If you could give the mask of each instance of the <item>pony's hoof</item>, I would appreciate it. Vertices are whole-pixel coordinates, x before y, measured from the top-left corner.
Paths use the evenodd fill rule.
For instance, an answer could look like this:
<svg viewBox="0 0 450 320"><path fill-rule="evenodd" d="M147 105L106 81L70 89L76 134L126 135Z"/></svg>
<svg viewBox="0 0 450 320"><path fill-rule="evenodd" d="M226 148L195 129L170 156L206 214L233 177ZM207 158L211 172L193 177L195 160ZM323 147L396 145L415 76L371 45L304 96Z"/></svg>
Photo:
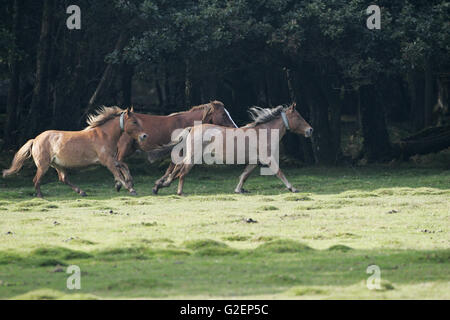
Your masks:
<svg viewBox="0 0 450 320"><path fill-rule="evenodd" d="M297 193L300 191L293 187L289 189L292 193Z"/></svg>
<svg viewBox="0 0 450 320"><path fill-rule="evenodd" d="M87 197L87 196L86 192L82 191L80 193L81 198L82 197Z"/></svg>
<svg viewBox="0 0 450 320"><path fill-rule="evenodd" d="M152 190L152 193L155 195L159 194L158 193L158 188L154 187Z"/></svg>
<svg viewBox="0 0 450 320"><path fill-rule="evenodd" d="M43 195L41 194L36 194L36 197L42 199L43 197Z"/></svg>
<svg viewBox="0 0 450 320"><path fill-rule="evenodd" d="M135 190L131 190L130 193L130 195L135 196L137 196L137 192Z"/></svg>
<svg viewBox="0 0 450 320"><path fill-rule="evenodd" d="M247 190L242 188L241 190L235 190L235 193L240 194L250 193L251 192Z"/></svg>
<svg viewBox="0 0 450 320"><path fill-rule="evenodd" d="M186 194L182 192L181 193L177 193L178 196L182 197L186 196Z"/></svg>
<svg viewBox="0 0 450 320"><path fill-rule="evenodd" d="M121 192L120 191L122 187L122 184L119 182L118 181L115 185L115 188L117 192Z"/></svg>

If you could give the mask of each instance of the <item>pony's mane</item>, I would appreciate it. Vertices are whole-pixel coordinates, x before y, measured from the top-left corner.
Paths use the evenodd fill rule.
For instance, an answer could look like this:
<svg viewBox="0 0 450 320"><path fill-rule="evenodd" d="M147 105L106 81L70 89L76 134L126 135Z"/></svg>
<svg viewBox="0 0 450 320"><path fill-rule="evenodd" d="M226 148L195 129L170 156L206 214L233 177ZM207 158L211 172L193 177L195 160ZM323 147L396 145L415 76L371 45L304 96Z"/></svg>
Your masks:
<svg viewBox="0 0 450 320"><path fill-rule="evenodd" d="M281 105L274 108L266 108L256 107L256 106L249 109L249 114L253 121L252 123L246 125L245 127L254 127L258 125L266 123L277 118L281 115L281 112L286 110L288 107Z"/></svg>
<svg viewBox="0 0 450 320"><path fill-rule="evenodd" d="M219 105L224 106L222 105L224 104L219 101L213 101L209 103L196 106L194 106L190 109L186 111L183 111L170 114L169 116L172 116L184 113L198 110L207 111L207 113L209 113L213 111L213 106L215 105Z"/></svg>
<svg viewBox="0 0 450 320"><path fill-rule="evenodd" d="M89 130L87 129L95 128L100 126L124 112L125 111L116 106L108 107L102 106L97 110L95 114L90 114L87 119L87 122L88 126L83 130Z"/></svg>

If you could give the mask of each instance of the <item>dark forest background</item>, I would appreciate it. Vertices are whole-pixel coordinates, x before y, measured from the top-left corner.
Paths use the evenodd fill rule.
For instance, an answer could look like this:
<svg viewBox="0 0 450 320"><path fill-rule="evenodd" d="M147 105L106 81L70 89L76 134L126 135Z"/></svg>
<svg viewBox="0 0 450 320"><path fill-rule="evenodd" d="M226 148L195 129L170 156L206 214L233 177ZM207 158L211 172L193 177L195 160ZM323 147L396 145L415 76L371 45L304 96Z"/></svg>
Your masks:
<svg viewBox="0 0 450 320"><path fill-rule="evenodd" d="M14 150L28 139L47 129L77 130L85 126L86 115L102 105L134 106L141 113L167 114L216 99L223 101L236 122L241 125L248 122L247 109L251 106L269 107L296 101L300 112L314 126L315 134L312 140L290 135L285 140L285 150L289 156L309 164L336 164L348 159L370 161L389 161L394 158L406 159L414 155L440 151L450 147L449 95L450 71L450 2L441 0L406 1L320 0L232 0L228 1L216 0L80 0L72 1L44 0L40 1L2 0L0 15L0 148L5 151ZM381 6L381 30L370 30L366 28L367 8L371 3ZM81 9L81 30L68 30L66 7L76 3Z"/></svg>

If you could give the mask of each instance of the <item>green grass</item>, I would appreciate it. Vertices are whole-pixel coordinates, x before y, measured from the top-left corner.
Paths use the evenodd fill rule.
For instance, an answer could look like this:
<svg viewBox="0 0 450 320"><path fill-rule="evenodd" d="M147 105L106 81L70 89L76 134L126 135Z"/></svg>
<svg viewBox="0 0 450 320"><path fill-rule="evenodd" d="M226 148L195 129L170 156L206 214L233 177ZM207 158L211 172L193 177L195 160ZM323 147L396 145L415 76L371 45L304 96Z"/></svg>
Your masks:
<svg viewBox="0 0 450 320"><path fill-rule="evenodd" d="M113 190L113 178L103 167L72 173L71 180L88 193L88 198L81 198L66 186L58 183L54 172L49 171L42 188L45 200L33 198L32 178L34 171L30 162L18 176L0 180L0 298L35 299L172 298L194 298L355 299L387 299L450 298L450 171L444 168L413 167L409 165L367 167L363 168L288 168L284 174L301 193L291 195L276 178L254 174L245 185L251 194L235 195L233 191L242 168L208 167L195 168L185 181L186 197L175 196L176 185L162 191L159 196L151 196L151 186L165 169L139 164L141 160L133 159L130 164L139 196L131 197L124 191L118 194ZM366 289L367 267L375 264L381 268L382 290L374 291ZM81 290L71 291L66 288L66 267L77 264L81 269ZM6 159L0 159L1 168L8 165Z"/></svg>

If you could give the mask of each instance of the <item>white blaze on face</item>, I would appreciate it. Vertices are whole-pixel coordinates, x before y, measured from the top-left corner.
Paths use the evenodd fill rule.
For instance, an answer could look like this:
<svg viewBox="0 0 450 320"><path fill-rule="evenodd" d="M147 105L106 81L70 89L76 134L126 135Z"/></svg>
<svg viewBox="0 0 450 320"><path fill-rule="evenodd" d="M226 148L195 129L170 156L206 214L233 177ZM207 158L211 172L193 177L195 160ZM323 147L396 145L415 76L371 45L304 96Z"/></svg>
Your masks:
<svg viewBox="0 0 450 320"><path fill-rule="evenodd" d="M233 124L235 127L235 128L239 128L238 127L235 123L231 117L231 116L227 109L225 107L224 109L230 120Z"/></svg>

